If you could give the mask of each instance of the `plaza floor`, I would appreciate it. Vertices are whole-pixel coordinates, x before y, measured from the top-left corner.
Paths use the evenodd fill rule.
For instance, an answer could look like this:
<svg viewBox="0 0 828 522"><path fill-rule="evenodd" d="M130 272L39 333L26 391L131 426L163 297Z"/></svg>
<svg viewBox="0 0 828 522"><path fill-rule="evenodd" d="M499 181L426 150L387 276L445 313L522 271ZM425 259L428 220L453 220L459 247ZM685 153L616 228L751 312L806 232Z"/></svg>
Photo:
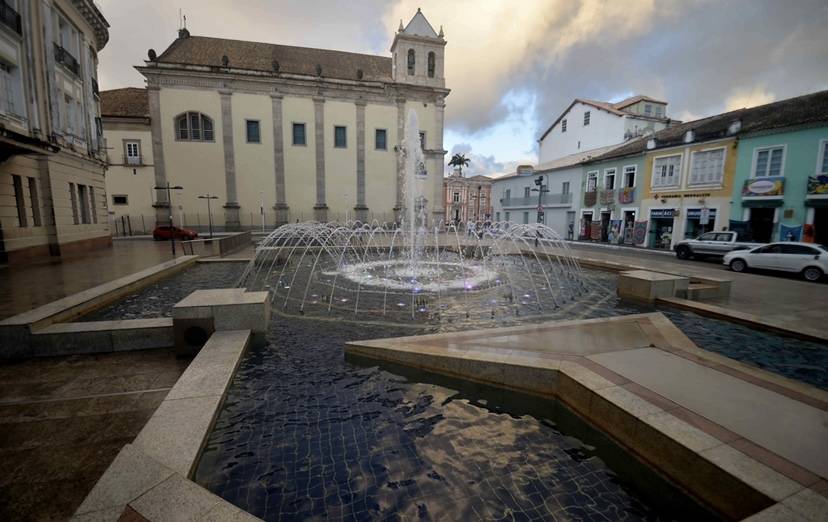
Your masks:
<svg viewBox="0 0 828 522"><path fill-rule="evenodd" d="M91 251L80 255L68 256L59 260L44 260L29 264L0 267L0 319L24 312L53 301L152 266L172 258L171 250L169 242L157 242L150 240L116 240L111 248ZM179 248L178 255L184 254Z"/></svg>
<svg viewBox="0 0 828 522"><path fill-rule="evenodd" d="M181 375L190 361L175 358L171 350L152 350L139 352L44 358L0 364L0 460L3 464L3 472L0 476L0 520L64 520L69 518L122 447L132 441Z"/></svg>

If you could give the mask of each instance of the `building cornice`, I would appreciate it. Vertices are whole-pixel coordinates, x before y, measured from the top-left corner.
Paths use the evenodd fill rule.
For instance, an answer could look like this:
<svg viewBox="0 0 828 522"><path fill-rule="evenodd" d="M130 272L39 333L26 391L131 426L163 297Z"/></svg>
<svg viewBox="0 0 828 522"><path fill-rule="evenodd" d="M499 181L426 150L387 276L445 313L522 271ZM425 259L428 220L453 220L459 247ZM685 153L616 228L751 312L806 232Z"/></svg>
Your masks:
<svg viewBox="0 0 828 522"><path fill-rule="evenodd" d="M96 51L103 50L109 39L109 24L92 0L72 0L73 5L85 20L93 29L96 40Z"/></svg>
<svg viewBox="0 0 828 522"><path fill-rule="evenodd" d="M152 64L145 66L137 66L136 70L146 77L148 89L169 88L196 88L273 95L290 95L306 97L322 96L328 98L339 98L351 101L363 100L367 102L384 103L395 103L399 97L406 100L444 104L444 98L450 93L449 89L389 82L359 81L291 74L273 74L244 71L218 71L208 67L192 67L176 68L167 66L161 67Z"/></svg>

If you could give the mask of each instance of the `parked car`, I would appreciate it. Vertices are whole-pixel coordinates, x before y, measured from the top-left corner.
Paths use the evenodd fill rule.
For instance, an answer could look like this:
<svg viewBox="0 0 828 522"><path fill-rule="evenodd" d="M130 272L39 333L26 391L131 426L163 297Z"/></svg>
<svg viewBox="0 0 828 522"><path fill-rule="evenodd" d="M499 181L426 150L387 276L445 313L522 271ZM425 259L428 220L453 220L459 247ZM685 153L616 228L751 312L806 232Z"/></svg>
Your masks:
<svg viewBox="0 0 828 522"><path fill-rule="evenodd" d="M799 273L808 281L819 281L828 271L828 247L811 243L792 242L773 243L748 250L733 251L724 256L723 263L736 272L742 272L748 269L763 269Z"/></svg>
<svg viewBox="0 0 828 522"><path fill-rule="evenodd" d="M190 240L198 238L198 233L190 229L166 225L167 226L157 226L153 231L153 238L157 241L164 240L168 240L173 238L181 240Z"/></svg>
<svg viewBox="0 0 828 522"><path fill-rule="evenodd" d="M698 257L709 256L723 256L729 252L736 250L747 250L762 245L762 243L749 242L740 240L737 232L729 231L722 231L720 232L711 232L705 233L694 239L684 240L677 243L674 248L676 255L679 259L689 259L694 256Z"/></svg>

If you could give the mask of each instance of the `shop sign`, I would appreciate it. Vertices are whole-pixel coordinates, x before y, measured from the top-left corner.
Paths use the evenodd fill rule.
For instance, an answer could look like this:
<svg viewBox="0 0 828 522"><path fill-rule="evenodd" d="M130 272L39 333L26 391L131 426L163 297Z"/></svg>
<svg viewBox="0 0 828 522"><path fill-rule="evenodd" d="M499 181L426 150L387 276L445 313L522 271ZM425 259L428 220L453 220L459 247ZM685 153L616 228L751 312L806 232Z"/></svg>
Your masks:
<svg viewBox="0 0 828 522"><path fill-rule="evenodd" d="M698 208L694 209L687 209L687 217L693 219L702 219L705 214L705 210L707 213L708 219L715 217L717 213L717 209L713 208L703 208L701 209Z"/></svg>
<svg viewBox="0 0 828 522"><path fill-rule="evenodd" d="M710 215L710 209L708 208L704 208L700 210L699 217L699 221L700 225L706 225L709 223ZM690 216L689 212L688 214L688 218Z"/></svg>
<svg viewBox="0 0 828 522"><path fill-rule="evenodd" d="M820 195L824 196L828 195L828 175L824 174L820 174L822 175L809 176L808 181L807 187L807 191L808 195Z"/></svg>
<svg viewBox="0 0 828 522"><path fill-rule="evenodd" d="M650 209L650 215L651 219L664 218L670 218L674 217L675 209L671 208L665 209Z"/></svg>
<svg viewBox="0 0 828 522"><path fill-rule="evenodd" d="M753 178L746 180L742 191L742 197L767 197L782 196L784 193L784 176L769 176L771 177Z"/></svg>

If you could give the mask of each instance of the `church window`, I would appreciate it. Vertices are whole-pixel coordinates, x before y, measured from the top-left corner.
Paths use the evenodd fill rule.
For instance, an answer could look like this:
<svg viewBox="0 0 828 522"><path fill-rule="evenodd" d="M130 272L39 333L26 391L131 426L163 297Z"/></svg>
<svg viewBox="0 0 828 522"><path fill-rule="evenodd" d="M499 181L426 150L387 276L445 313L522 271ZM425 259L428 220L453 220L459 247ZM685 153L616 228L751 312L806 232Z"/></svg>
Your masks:
<svg viewBox="0 0 828 522"><path fill-rule="evenodd" d="M415 75L415 52L413 49L409 49L407 55L407 69L408 75Z"/></svg>
<svg viewBox="0 0 828 522"><path fill-rule="evenodd" d="M197 112L186 112L176 117L176 136L179 141L214 141L213 123L212 119L205 115Z"/></svg>
<svg viewBox="0 0 828 522"><path fill-rule="evenodd" d="M590 111L585 111L584 114L583 126L588 126L590 123Z"/></svg>
<svg viewBox="0 0 828 522"><path fill-rule="evenodd" d="M305 123L293 123L292 126L293 141L293 145L306 145L306 140Z"/></svg>
<svg viewBox="0 0 828 522"><path fill-rule="evenodd" d="M433 78L434 78L435 74L435 53L433 52L429 52L428 55L428 77Z"/></svg>
<svg viewBox="0 0 828 522"><path fill-rule="evenodd" d="M387 133L386 129L375 129L375 150L387 150Z"/></svg>
<svg viewBox="0 0 828 522"><path fill-rule="evenodd" d="M347 148L346 126L334 126L334 146L337 148Z"/></svg>
<svg viewBox="0 0 828 522"><path fill-rule="evenodd" d="M567 129L567 119L564 119L563 118L561 127L562 133L565 133Z"/></svg>
<svg viewBox="0 0 828 522"><path fill-rule="evenodd" d="M246 139L247 143L261 143L260 126L260 122L257 120L246 120Z"/></svg>

